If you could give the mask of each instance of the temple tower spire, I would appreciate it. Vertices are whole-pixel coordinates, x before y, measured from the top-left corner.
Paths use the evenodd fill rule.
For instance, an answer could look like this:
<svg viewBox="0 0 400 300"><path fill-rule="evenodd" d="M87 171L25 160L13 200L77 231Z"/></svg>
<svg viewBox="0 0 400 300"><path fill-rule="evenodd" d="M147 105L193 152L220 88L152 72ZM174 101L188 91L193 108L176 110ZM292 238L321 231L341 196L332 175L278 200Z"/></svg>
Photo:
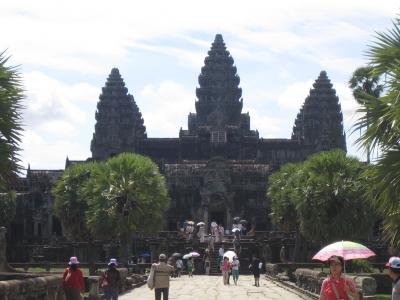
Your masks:
<svg viewBox="0 0 400 300"><path fill-rule="evenodd" d="M207 57L205 58L204 65L198 78L199 86L196 90L196 95L198 99L195 105L196 106L197 118L196 122L198 126L207 126L213 128L223 129L227 126L239 126L241 119L241 114L243 103L241 98L242 94L242 90L239 86L240 80L232 57L226 47L221 34L217 34L213 43Z"/></svg>
<svg viewBox="0 0 400 300"><path fill-rule="evenodd" d="M124 82L117 68L113 68L102 90L97 106L97 110L95 114L96 123L91 146L92 157L95 159L105 159L123 152L135 152L138 142L147 137L146 130L142 116L136 103L132 95L129 94Z"/></svg>
<svg viewBox="0 0 400 300"><path fill-rule="evenodd" d="M325 71L321 71L311 90L298 114L293 128L292 139L298 140L302 145L306 147L308 154L315 153L321 151L334 149L338 148L346 151L346 138L343 127L343 116L340 103L335 91Z"/></svg>

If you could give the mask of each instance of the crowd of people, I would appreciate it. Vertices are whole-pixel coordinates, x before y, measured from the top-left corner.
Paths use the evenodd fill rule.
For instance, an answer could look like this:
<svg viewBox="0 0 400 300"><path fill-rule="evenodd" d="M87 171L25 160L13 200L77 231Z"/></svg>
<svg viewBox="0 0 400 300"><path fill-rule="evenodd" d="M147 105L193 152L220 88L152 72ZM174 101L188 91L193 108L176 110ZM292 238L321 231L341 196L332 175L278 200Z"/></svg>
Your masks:
<svg viewBox="0 0 400 300"><path fill-rule="evenodd" d="M344 259L340 256L333 255L329 258L328 262L330 269L330 275L323 281L320 294L320 300L335 300L339 299L348 300L352 299L356 300L360 299L360 293L352 279L344 275ZM167 260L166 254L160 254L158 263L152 264L149 276L147 282L149 288L154 289L155 293L155 300L161 300L161 295L164 300L168 300L171 275L175 273L179 278L184 267L182 259L178 257L174 260ZM79 262L77 257L71 257L69 261L68 266L63 273L63 287L65 294L67 300L81 300L85 289L83 274L79 267ZM119 292L121 289L121 276L118 268L118 263L115 258L111 258L100 282L104 292L104 299L109 300L117 300ZM220 265L224 285L229 285L232 274L234 284L237 285L239 278L240 262L237 256L233 256L231 262L229 257L223 254ZM391 257L386 266L389 269L388 274L393 281L392 296L391 300L400 300L400 257ZM258 257L254 255L249 267L254 276L254 286L260 287L260 276L263 265L262 261ZM189 277L193 277L195 262L193 256L186 264ZM210 264L210 258L206 251L205 258L206 266ZM221 253L225 250L220 247Z"/></svg>

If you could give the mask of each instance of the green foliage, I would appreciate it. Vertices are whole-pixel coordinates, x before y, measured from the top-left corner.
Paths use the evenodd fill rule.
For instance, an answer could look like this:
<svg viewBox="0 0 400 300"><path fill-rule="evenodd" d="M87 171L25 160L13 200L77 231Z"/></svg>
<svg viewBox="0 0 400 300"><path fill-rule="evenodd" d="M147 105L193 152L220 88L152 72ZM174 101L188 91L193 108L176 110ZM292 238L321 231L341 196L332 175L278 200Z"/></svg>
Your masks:
<svg viewBox="0 0 400 300"><path fill-rule="evenodd" d="M393 29L377 34L375 42L369 47L368 54L373 74L385 79L384 89L385 93L380 99L364 93L359 112L363 114L356 124L355 129L364 132L357 141L362 148L376 150L379 154L375 165L371 166L364 175L370 177L370 183L367 194L376 210L380 212L384 220L384 228L386 237L394 247L400 248L400 195L399 191L400 179L400 107L400 22L397 18L393 23Z"/></svg>
<svg viewBox="0 0 400 300"><path fill-rule="evenodd" d="M55 214L61 221L63 227L63 231L68 240L83 241L87 240L89 236L89 232L86 225L86 212L88 208L87 198L85 196L85 187L95 165L94 163L85 163L70 166L66 169L61 177L54 186L52 192L55 199Z"/></svg>
<svg viewBox="0 0 400 300"><path fill-rule="evenodd" d="M83 240L90 238L111 239L115 238L126 241L134 230L151 231L160 229L163 223L163 215L169 204L169 199L164 178L159 172L157 165L148 158L140 155L125 153L103 162L96 162L73 165L66 170L53 189L53 194L55 198L55 210L57 215L61 220L68 238L72 240Z"/></svg>
<svg viewBox="0 0 400 300"><path fill-rule="evenodd" d="M10 192L6 193L0 193L0 227L7 227L15 217L16 205L16 196L15 192Z"/></svg>
<svg viewBox="0 0 400 300"><path fill-rule="evenodd" d="M5 57L5 51L0 54L0 190L7 190L8 185L13 181L20 168L19 163L19 158L17 152L19 149L20 137L22 129L21 126L21 116L23 93L17 68L15 67L6 66L9 57Z"/></svg>
<svg viewBox="0 0 400 300"><path fill-rule="evenodd" d="M169 199L164 178L159 172L157 165L148 158L140 155L125 153L112 158L103 164L98 165L93 171L93 175L89 181L86 188L89 205L87 213L89 227L94 234L99 237L110 236L122 236L136 230L153 231L161 228L163 219L162 217L169 204Z"/></svg>
<svg viewBox="0 0 400 300"><path fill-rule="evenodd" d="M361 260L352 260L350 261L352 273L371 273L374 271L372 266L370 262L369 261L364 259L359 259Z"/></svg>
<svg viewBox="0 0 400 300"><path fill-rule="evenodd" d="M316 154L301 164L288 164L270 176L268 194L271 200L272 209L275 222L285 223L290 222L292 228L298 227L302 235L308 239L323 242L328 242L345 239L361 238L369 233L374 221L370 207L363 196L363 192L367 183L362 176L363 166L356 158L349 157L341 149Z"/></svg>

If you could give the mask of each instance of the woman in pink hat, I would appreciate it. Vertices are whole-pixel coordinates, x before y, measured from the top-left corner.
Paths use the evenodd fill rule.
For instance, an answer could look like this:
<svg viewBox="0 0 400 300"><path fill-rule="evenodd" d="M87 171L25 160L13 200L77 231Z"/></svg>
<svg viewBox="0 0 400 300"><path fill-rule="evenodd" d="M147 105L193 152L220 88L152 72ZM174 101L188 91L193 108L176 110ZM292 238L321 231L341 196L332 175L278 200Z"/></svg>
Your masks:
<svg viewBox="0 0 400 300"><path fill-rule="evenodd" d="M85 289L82 271L78 268L79 262L77 257L71 257L69 263L69 267L64 270L63 277L63 288L65 292L67 300L81 300L81 293L84 293Z"/></svg>

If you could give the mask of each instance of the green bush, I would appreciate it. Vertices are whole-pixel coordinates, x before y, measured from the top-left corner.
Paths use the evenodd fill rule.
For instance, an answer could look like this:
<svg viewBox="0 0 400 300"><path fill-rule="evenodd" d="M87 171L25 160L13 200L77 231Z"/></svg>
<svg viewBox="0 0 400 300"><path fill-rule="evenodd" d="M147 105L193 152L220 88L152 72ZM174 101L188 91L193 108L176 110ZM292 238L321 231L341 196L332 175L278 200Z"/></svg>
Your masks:
<svg viewBox="0 0 400 300"><path fill-rule="evenodd" d="M369 273L373 272L373 268L368 260L352 260L350 264L351 264L351 271L354 273Z"/></svg>

